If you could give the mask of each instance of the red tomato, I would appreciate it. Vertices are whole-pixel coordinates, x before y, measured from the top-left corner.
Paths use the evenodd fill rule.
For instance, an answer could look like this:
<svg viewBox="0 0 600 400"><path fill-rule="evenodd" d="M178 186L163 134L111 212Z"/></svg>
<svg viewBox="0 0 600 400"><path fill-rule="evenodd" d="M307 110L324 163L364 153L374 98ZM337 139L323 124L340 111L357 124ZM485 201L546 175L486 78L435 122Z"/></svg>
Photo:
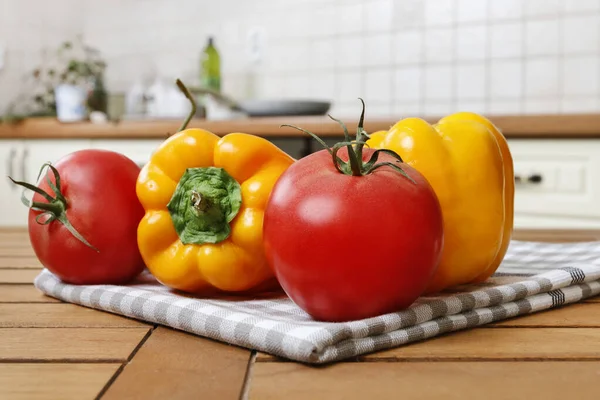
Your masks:
<svg viewBox="0 0 600 400"><path fill-rule="evenodd" d="M409 306L423 293L439 262L443 240L442 214L438 199L429 183L418 171L405 164L398 164L415 183L387 165L362 176L345 175L336 170L331 156L325 149L297 161L281 175L271 194L264 217L264 241L268 259L283 289L296 304L317 320L340 321L360 319L401 310ZM380 154L379 161L396 162L394 158L386 154ZM364 149L363 160L367 161L374 150ZM339 152L344 161L348 160L346 147Z"/></svg>
<svg viewBox="0 0 600 400"><path fill-rule="evenodd" d="M136 180L140 169L132 160L116 152L101 150L82 150L67 155L54 164L60 178L60 189L67 202L66 217L75 230L94 248L87 245L75 235L60 221L55 219L46 224L36 223L36 219L44 212L33 207L29 211L28 225L30 240L36 255L45 267L65 282L76 284L117 284L129 281L141 272L145 267L137 246L137 227L144 214L144 210L137 198L135 190ZM46 177L50 177L52 183L56 182L53 172L49 168L37 186L55 198L55 193L48 183ZM48 203L40 193L34 193L33 202ZM39 222L47 222L50 213L39 218Z"/></svg>

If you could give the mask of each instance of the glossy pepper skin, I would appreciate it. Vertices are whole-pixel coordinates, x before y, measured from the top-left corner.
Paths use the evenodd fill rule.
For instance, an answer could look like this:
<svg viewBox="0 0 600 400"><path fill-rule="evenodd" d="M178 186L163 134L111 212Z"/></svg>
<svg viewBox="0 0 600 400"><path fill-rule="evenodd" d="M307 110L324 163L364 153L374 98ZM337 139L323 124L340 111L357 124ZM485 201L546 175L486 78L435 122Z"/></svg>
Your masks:
<svg viewBox="0 0 600 400"><path fill-rule="evenodd" d="M210 132L200 129L187 129L174 134L162 143L140 173L136 187L137 194L146 212L138 228L138 246L148 269L160 282L169 287L188 292L220 291L235 292L252 290L274 279L265 257L262 237L263 215L270 192L278 178L295 160L266 139L243 133L231 133L221 138Z"/></svg>
<svg viewBox="0 0 600 400"><path fill-rule="evenodd" d="M397 152L403 160L423 174L433 187L442 207L445 235L441 261L425 293L434 293L458 285L484 281L495 272L505 255L513 229L514 179L513 163L506 139L496 127L486 118L474 113L461 112L447 116L432 125L419 118L407 118L399 121L387 131L374 132L367 144L373 148L386 148Z"/></svg>

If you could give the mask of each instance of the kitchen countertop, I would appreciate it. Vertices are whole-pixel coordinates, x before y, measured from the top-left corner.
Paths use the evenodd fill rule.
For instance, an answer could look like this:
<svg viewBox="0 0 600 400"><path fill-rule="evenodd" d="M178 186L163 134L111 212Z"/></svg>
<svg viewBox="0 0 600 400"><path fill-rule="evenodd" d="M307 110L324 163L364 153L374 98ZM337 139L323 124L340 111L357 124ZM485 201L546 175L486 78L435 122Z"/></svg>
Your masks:
<svg viewBox="0 0 600 400"><path fill-rule="evenodd" d="M596 398L600 368L600 297L592 298L577 304L504 321L369 355L352 361L317 367L281 360L259 353L155 325L59 301L41 294L31 283L42 267L33 254L25 230L0 230L0 398L21 399L39 398L88 399L168 398L239 399L295 399L412 398L445 399L484 398L489 400L511 398ZM551 241L577 241L600 240L600 231L529 230L515 232L514 239Z"/></svg>
<svg viewBox="0 0 600 400"><path fill-rule="evenodd" d="M53 118L27 119L17 124L0 124L0 139L90 138L137 138L141 139L164 138L177 131L181 123L181 120L169 120L151 121L143 120L135 121L129 120L116 123L97 124L87 123L61 123ZM489 116L508 138L600 138L600 114L578 114L570 115ZM223 121L192 120L189 126L206 129L220 135L232 132L243 132L266 137L309 137L308 135L288 127L280 127L281 124L291 124L299 126L323 137L342 136L340 125L325 116L321 117L285 117L253 118ZM369 132L387 129L400 118L371 118L367 117L364 128ZM357 118L343 119L351 133L354 134L357 122ZM438 118L424 118L430 122L436 122Z"/></svg>

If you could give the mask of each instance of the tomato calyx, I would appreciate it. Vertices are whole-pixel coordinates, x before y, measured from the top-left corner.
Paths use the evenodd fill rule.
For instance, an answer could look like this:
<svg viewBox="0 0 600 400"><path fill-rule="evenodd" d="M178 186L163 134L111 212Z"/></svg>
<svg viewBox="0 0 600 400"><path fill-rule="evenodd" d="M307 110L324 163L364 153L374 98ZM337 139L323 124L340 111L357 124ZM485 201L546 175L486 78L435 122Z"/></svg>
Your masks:
<svg viewBox="0 0 600 400"><path fill-rule="evenodd" d="M364 176L372 173L379 168L386 166L390 167L408 179L414 184L416 183L400 166L395 163L389 162L377 162L380 154L385 153L395 158L397 163L403 163L401 156L392 150L386 149L378 149L373 152L369 160L365 162L363 159L363 149L366 144L366 140L370 138L368 134L364 129L365 104L362 98L359 98L362 104L362 110L356 131L356 138L352 140L345 124L340 120L335 118L328 114L328 117L337 122L342 127L344 134L344 141L336 143L334 146L330 147L320 138L315 134L305 129L289 124L284 124L279 127L287 126L301 131L311 136L316 140L329 152L332 157L333 163L338 172L346 175L355 176ZM348 158L347 162L342 160L337 154L342 147L347 147Z"/></svg>
<svg viewBox="0 0 600 400"><path fill-rule="evenodd" d="M54 193L55 197L53 197L48 193L42 189L29 183L21 181L16 181L11 177L8 178L15 184L38 193L48 201L46 202L37 202L26 198L24 189L21 198L22 203L29 208L38 211L43 211L34 220L39 224L46 225L56 220L63 224L69 231L75 237L89 247L99 253L99 250L88 242L73 226L68 219L66 215L66 211L68 207L68 202L61 190L61 180L59 171L49 162L42 165L37 180L41 177L45 167L49 167L54 175L56 184L52 182L48 174L46 174L46 181Z"/></svg>

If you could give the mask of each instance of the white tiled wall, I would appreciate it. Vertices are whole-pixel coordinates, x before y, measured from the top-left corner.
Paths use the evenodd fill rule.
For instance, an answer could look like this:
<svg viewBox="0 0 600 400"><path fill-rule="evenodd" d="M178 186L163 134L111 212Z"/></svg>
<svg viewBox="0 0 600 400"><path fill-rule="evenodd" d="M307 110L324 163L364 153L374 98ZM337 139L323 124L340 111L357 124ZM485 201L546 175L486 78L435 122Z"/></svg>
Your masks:
<svg viewBox="0 0 600 400"><path fill-rule="evenodd" d="M56 47L64 39L71 38L84 30L84 2L76 0L0 0L0 46L5 52L4 66L0 71L0 116L4 111L6 106L21 93L27 82L31 82L27 78L31 71L39 65L47 49Z"/></svg>
<svg viewBox="0 0 600 400"><path fill-rule="evenodd" d="M412 114L437 115L463 109L492 114L600 112L600 0L233 0L208 1L188 0L54 1L0 0L0 44L9 43L8 67L0 73L0 107L15 93L17 76L39 60L39 49L78 32L83 33L86 41L102 51L109 64L107 80L109 90L124 91L137 79L149 79L157 74L172 82L177 76L189 82L197 82L199 54L208 34L214 35L223 60L223 85L226 93L239 97L325 98L334 101L334 113L340 116L355 115L359 110L358 95L366 99L369 115ZM263 32L264 45L259 62L252 62L250 35L252 31Z"/></svg>

